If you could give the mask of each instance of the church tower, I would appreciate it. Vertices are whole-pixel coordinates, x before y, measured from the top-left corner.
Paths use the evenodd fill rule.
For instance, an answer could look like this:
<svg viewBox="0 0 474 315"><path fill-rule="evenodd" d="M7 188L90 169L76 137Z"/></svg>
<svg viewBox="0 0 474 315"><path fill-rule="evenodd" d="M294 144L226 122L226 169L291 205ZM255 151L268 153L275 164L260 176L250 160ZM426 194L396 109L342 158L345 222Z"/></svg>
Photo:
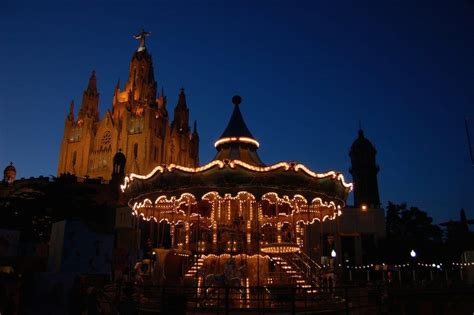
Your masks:
<svg viewBox="0 0 474 315"><path fill-rule="evenodd" d="M350 172L353 178L354 192L354 206L358 208L364 206L372 208L380 208L380 200L378 186L377 175L379 171L379 167L376 163L376 157L377 151L370 141L365 137L362 129L360 129L358 133L358 138L353 143L350 149L349 155L351 159L351 165Z"/></svg>
<svg viewBox="0 0 474 315"><path fill-rule="evenodd" d="M171 142L169 152L170 162L176 164L184 165L189 163L196 164L192 155L185 153L190 152L191 146L191 141L193 137L189 124L189 109L186 100L186 96L184 92L184 88L181 88L178 98L178 102L174 109L174 114L173 121L171 124L171 131L170 138Z"/></svg>
<svg viewBox="0 0 474 315"><path fill-rule="evenodd" d="M129 76L123 88L118 80L112 100L112 108L106 112L103 118L99 117L99 97L96 74L93 70L85 91L77 119L74 115L74 105L72 101L66 118L57 174L70 173L80 177L102 178L110 181L114 168L114 155L120 148L127 162L124 166L125 173L134 173L147 174L158 165L174 163L190 167L196 167L199 161L198 156L199 137L196 130L192 134L189 125L189 113L183 89L179 95L173 123L170 123L166 107L167 101L163 88L157 93L158 84L155 78L152 57L145 45L145 39L151 33L143 31L133 37L139 41L139 47L133 54L129 67Z"/></svg>

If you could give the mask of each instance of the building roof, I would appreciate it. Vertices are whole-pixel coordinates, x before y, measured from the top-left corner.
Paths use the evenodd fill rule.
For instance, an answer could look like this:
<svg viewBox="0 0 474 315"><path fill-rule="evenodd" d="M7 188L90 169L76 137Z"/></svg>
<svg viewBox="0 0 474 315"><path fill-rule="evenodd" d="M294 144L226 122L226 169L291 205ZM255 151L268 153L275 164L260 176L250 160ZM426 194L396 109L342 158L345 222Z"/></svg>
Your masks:
<svg viewBox="0 0 474 315"><path fill-rule="evenodd" d="M372 143L364 136L364 133L362 129L359 129L357 138L353 143L351 146L350 150L351 154L353 152L367 152L365 151L376 153L376 150Z"/></svg>

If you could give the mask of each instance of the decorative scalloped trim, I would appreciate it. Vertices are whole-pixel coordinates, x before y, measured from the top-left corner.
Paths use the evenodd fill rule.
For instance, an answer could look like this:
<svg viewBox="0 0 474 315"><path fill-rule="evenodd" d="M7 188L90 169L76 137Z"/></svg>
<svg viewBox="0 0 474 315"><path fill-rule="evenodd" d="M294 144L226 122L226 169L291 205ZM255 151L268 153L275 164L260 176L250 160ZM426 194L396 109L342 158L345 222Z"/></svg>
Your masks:
<svg viewBox="0 0 474 315"><path fill-rule="evenodd" d="M331 177L341 183L345 188L349 188L351 192L354 184L345 182L343 174L334 171L330 171L325 173L317 173L312 171L302 164L298 163L298 164L291 162L280 162L270 166L263 166L263 167L251 165L240 160L215 160L201 167L193 168L172 164L166 167L158 166L153 169L149 174L145 175L131 174L124 179L124 184L120 186L123 193L135 178L145 180L150 178L158 172L162 173L166 170L172 172L174 169L189 173L198 173L209 169L217 165L220 169L227 165L233 169L237 165L252 171L259 172L266 172L282 168L286 171L291 169L297 172L301 170L308 175L315 178L320 178Z"/></svg>

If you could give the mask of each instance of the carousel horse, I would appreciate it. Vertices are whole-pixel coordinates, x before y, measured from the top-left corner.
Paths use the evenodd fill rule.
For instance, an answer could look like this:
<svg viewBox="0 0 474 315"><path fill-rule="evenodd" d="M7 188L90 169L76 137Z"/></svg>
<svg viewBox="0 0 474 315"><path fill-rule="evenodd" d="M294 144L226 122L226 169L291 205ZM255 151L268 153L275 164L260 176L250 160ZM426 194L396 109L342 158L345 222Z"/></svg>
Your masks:
<svg viewBox="0 0 474 315"><path fill-rule="evenodd" d="M242 271L244 267L237 268L235 258L231 258L225 262L223 274L209 274L205 279L205 291L207 296L212 297L214 296L219 288L223 288L225 287L238 290L240 286L242 275Z"/></svg>

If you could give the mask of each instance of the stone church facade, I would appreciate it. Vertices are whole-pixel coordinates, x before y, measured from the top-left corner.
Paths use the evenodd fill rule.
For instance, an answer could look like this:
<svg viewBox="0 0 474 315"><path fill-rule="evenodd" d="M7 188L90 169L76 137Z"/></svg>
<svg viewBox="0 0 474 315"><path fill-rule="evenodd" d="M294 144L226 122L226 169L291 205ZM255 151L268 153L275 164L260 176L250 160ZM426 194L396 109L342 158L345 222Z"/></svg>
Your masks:
<svg viewBox="0 0 474 315"><path fill-rule="evenodd" d="M140 40L140 44L130 63L129 76L123 88L117 83L112 101L112 109L107 110L103 118L99 118L99 95L96 75L93 71L84 94L77 118L74 114L74 105L72 101L65 122L63 139L61 145L57 175L68 173L81 177L100 178L110 181L113 168L113 156L121 150L127 159L125 173L147 174L157 165L174 163L195 168L199 163L199 137L195 121L193 131L189 125L189 109L187 105L184 89L180 91L177 104L174 109L173 121L170 120L166 106L168 101L163 89L157 94L157 83L154 74L152 58L145 45L145 37L149 33L143 32L134 37Z"/></svg>

